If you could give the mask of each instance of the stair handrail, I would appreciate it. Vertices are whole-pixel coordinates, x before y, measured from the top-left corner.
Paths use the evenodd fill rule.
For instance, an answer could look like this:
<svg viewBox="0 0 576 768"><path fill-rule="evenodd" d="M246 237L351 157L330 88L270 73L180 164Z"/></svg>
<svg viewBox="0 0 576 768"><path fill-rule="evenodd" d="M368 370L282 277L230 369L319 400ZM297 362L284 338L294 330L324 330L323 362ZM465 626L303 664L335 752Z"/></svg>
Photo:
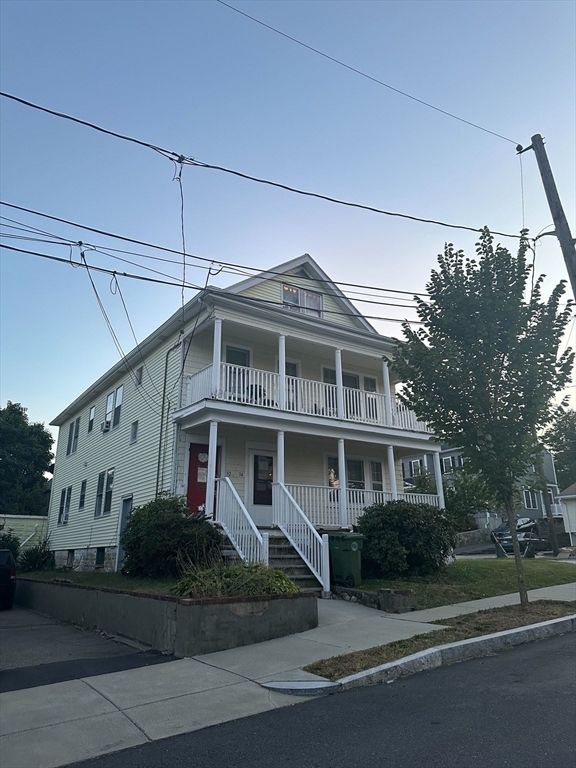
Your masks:
<svg viewBox="0 0 576 768"><path fill-rule="evenodd" d="M230 479L226 477L215 480L218 486L216 520L221 526L240 557L245 562L261 562L268 566L269 558L269 538L267 533L261 534L244 505Z"/></svg>
<svg viewBox="0 0 576 768"><path fill-rule="evenodd" d="M329 542L327 534L320 535L290 493L283 482L273 483L273 507L275 518L274 522L284 534L290 543L320 583L324 592L330 592Z"/></svg>

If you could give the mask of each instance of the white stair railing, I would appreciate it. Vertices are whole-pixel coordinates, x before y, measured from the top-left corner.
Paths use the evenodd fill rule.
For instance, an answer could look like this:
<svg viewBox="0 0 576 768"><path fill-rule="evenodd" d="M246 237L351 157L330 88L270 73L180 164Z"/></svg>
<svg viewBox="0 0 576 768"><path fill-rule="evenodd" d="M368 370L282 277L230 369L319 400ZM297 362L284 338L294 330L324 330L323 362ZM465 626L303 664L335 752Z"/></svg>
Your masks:
<svg viewBox="0 0 576 768"><path fill-rule="evenodd" d="M245 562L261 562L267 565L269 560L269 545L267 532L261 535L229 478L221 478L217 481L217 494L216 517L215 522L220 524L240 557Z"/></svg>
<svg viewBox="0 0 576 768"><path fill-rule="evenodd" d="M273 483L273 506L276 523L314 575L322 585L323 591L330 592L329 547L327 534L320 536L283 483Z"/></svg>

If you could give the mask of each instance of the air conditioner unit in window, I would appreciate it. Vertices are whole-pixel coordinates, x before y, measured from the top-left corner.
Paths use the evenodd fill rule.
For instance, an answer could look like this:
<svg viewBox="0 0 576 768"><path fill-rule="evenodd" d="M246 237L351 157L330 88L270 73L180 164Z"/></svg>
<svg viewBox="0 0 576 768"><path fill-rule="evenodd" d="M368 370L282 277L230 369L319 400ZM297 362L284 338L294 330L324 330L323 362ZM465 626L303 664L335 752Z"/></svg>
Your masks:
<svg viewBox="0 0 576 768"><path fill-rule="evenodd" d="M111 425L111 420L105 420L101 425L101 431L104 433L110 431Z"/></svg>

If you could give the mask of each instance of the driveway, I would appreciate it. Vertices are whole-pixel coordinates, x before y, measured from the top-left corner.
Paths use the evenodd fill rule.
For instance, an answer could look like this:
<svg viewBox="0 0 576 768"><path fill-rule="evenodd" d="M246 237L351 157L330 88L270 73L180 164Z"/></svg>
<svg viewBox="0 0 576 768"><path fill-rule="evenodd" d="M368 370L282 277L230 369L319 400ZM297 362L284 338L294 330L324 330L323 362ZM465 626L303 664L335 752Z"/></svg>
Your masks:
<svg viewBox="0 0 576 768"><path fill-rule="evenodd" d="M146 650L134 644L110 638L101 634L62 623L41 614L15 606L12 610L0 610L0 691L5 692L76 679L83 677L130 669L171 660L170 656Z"/></svg>

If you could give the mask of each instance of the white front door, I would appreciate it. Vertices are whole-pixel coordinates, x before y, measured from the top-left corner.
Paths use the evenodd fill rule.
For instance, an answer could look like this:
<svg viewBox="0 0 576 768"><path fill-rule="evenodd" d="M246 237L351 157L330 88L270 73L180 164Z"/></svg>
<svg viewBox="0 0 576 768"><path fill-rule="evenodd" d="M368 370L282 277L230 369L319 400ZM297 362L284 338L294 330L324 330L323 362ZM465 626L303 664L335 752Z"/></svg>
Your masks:
<svg viewBox="0 0 576 768"><path fill-rule="evenodd" d="M272 485L276 480L276 452L268 450L255 450L250 450L247 493L246 494L248 510L252 518L257 526L270 526L273 522L272 491Z"/></svg>

